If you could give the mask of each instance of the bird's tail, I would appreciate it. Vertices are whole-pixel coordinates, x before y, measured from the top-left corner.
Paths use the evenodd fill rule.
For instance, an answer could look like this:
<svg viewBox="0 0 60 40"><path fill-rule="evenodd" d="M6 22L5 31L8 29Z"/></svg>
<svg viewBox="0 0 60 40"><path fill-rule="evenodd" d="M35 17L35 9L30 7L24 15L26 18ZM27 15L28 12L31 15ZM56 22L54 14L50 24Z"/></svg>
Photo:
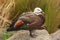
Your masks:
<svg viewBox="0 0 60 40"><path fill-rule="evenodd" d="M23 23L23 21L22 20L18 20L13 24L11 24L9 28L8 27L7 31L14 31L18 30L22 27Z"/></svg>

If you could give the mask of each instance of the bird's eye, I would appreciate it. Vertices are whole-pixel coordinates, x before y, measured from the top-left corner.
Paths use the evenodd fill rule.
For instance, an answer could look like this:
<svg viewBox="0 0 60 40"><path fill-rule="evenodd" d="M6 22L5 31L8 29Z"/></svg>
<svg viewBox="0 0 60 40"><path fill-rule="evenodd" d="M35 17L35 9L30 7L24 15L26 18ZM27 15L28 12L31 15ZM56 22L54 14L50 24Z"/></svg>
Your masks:
<svg viewBox="0 0 60 40"><path fill-rule="evenodd" d="M39 13L44 13L42 11Z"/></svg>
<svg viewBox="0 0 60 40"><path fill-rule="evenodd" d="M40 13L44 13L42 10Z"/></svg>

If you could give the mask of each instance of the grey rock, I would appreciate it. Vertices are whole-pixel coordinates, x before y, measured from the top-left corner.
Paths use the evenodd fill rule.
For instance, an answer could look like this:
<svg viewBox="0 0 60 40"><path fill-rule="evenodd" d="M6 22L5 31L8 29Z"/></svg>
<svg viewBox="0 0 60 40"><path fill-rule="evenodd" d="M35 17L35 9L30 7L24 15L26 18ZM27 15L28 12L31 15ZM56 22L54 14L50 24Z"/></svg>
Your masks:
<svg viewBox="0 0 60 40"><path fill-rule="evenodd" d="M51 34L51 35L53 39L54 40L60 40L60 29L55 32Z"/></svg>
<svg viewBox="0 0 60 40"><path fill-rule="evenodd" d="M19 31L13 35L13 36L6 40L52 40L51 36L49 34L46 30L35 30L33 33L37 35L35 38L30 37L29 32L29 31L28 31L23 30Z"/></svg>

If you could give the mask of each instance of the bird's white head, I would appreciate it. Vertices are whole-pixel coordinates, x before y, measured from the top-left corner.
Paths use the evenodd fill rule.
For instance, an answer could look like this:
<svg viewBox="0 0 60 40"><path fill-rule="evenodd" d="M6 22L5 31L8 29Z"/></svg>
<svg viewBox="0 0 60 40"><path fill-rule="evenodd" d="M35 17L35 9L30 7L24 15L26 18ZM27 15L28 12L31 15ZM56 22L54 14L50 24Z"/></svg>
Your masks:
<svg viewBox="0 0 60 40"><path fill-rule="evenodd" d="M41 8L37 7L34 9L34 13L37 15L44 13Z"/></svg>

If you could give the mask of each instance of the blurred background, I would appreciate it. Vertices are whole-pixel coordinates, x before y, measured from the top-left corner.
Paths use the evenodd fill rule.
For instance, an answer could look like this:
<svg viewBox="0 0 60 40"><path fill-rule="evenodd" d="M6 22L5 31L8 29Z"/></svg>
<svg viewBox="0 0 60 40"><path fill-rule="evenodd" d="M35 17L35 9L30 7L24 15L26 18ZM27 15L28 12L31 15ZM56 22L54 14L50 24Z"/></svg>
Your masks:
<svg viewBox="0 0 60 40"><path fill-rule="evenodd" d="M9 26L8 22L12 22L10 21L14 20L20 16L20 14L23 14L21 13L26 12L33 11L35 7L40 7L45 13L46 19L46 23L45 21L47 28L48 32L51 33L55 32L58 28L58 27L60 24L60 0L0 0L0 34L4 35L1 33L4 33L6 28Z"/></svg>

